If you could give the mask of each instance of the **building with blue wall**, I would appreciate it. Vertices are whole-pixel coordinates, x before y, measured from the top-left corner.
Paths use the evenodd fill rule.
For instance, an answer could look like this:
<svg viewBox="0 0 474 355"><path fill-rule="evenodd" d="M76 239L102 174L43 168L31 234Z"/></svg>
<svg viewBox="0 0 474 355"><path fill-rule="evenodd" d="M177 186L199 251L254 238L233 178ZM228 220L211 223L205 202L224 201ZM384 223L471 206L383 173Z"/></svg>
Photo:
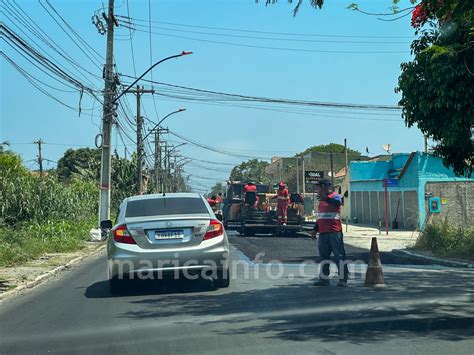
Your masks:
<svg viewBox="0 0 474 355"><path fill-rule="evenodd" d="M441 159L429 154L419 152L394 154L389 161L350 162L348 201L349 206L348 211L350 220L365 224L378 225L385 225L385 216L387 210L389 225L396 218L400 228L410 229L421 228L430 220L442 219L447 218L451 221L458 224L474 224L474 179L465 177L456 177L453 171L444 166ZM430 198L438 197L441 204L439 213L430 213L429 206ZM389 179L390 185L385 196L384 179Z"/></svg>

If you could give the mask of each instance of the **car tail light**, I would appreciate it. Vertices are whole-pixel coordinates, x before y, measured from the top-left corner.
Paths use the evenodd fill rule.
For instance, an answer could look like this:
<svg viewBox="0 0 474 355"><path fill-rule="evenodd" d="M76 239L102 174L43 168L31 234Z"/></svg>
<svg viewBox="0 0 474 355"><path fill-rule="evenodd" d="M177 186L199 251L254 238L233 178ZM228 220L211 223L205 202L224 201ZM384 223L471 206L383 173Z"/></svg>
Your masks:
<svg viewBox="0 0 474 355"><path fill-rule="evenodd" d="M122 243L131 244L136 244L135 240L132 237L127 229L127 225L122 225L118 227L113 231L114 239L114 241Z"/></svg>
<svg viewBox="0 0 474 355"><path fill-rule="evenodd" d="M216 237L220 236L224 234L224 230L223 226L221 222L215 219L212 219L203 238L203 240L207 240Z"/></svg>

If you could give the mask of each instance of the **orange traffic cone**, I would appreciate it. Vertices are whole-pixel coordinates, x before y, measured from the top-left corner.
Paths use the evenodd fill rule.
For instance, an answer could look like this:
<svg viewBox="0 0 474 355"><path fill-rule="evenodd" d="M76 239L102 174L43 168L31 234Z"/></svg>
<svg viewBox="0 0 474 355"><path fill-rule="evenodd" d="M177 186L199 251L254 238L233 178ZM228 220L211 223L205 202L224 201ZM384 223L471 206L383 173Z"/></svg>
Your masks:
<svg viewBox="0 0 474 355"><path fill-rule="evenodd" d="M381 261L376 237L372 238L370 253L369 254L369 258L365 281L365 286L376 286L380 287L385 285L384 280Z"/></svg>

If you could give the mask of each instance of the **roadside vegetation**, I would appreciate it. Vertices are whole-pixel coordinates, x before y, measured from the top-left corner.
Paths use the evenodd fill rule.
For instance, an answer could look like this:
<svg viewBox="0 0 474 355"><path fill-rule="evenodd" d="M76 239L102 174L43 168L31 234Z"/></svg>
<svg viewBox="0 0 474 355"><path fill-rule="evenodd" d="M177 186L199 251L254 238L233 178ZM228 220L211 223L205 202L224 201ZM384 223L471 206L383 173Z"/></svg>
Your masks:
<svg viewBox="0 0 474 355"><path fill-rule="evenodd" d="M446 221L434 222L427 225L420 235L418 240L413 249L432 252L435 255L442 257L450 257L468 259L474 260L474 227L461 227L450 224Z"/></svg>
<svg viewBox="0 0 474 355"><path fill-rule="evenodd" d="M65 252L77 250L83 248L88 237L89 230L97 224L96 218L98 198L98 190L94 181L76 179L66 182L60 181L55 171L47 171L43 177L29 171L23 166L20 158L12 152L0 152L0 198L1 202L0 221L0 266L10 266L19 264L38 257L45 253Z"/></svg>

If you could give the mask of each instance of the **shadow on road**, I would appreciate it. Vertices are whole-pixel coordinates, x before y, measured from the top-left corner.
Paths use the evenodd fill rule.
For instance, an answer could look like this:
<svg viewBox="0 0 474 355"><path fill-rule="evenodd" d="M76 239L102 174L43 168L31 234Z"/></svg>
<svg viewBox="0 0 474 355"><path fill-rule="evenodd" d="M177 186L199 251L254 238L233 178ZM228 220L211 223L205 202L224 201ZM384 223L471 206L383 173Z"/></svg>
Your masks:
<svg viewBox="0 0 474 355"><path fill-rule="evenodd" d="M297 283L276 285L277 280L269 287L256 285L254 289L234 291L232 289L222 292L200 294L198 306L195 296L187 294L152 297L130 301L131 305L140 306L140 310L124 313L121 317L135 319L161 319L169 317L186 315L188 321L197 323L212 331L225 335L236 334L259 334L263 337L292 341L316 340L329 342L336 341L347 341L353 343L374 343L394 339L420 337L430 339L456 341L468 339L474 337L474 316L472 306L472 291L474 287L474 274L470 272L417 272L402 270L386 277L389 287L379 290L371 289L356 285L345 289L334 287L317 288L304 281ZM234 283L244 282L238 280Z"/></svg>
<svg viewBox="0 0 474 355"><path fill-rule="evenodd" d="M203 279L192 280L167 278L162 280L123 280L123 288L119 293L113 294L109 291L109 285L107 280L97 282L89 286L84 293L85 297L90 298L100 298L123 297L137 296L177 294L187 293L206 292L215 290L212 281Z"/></svg>

